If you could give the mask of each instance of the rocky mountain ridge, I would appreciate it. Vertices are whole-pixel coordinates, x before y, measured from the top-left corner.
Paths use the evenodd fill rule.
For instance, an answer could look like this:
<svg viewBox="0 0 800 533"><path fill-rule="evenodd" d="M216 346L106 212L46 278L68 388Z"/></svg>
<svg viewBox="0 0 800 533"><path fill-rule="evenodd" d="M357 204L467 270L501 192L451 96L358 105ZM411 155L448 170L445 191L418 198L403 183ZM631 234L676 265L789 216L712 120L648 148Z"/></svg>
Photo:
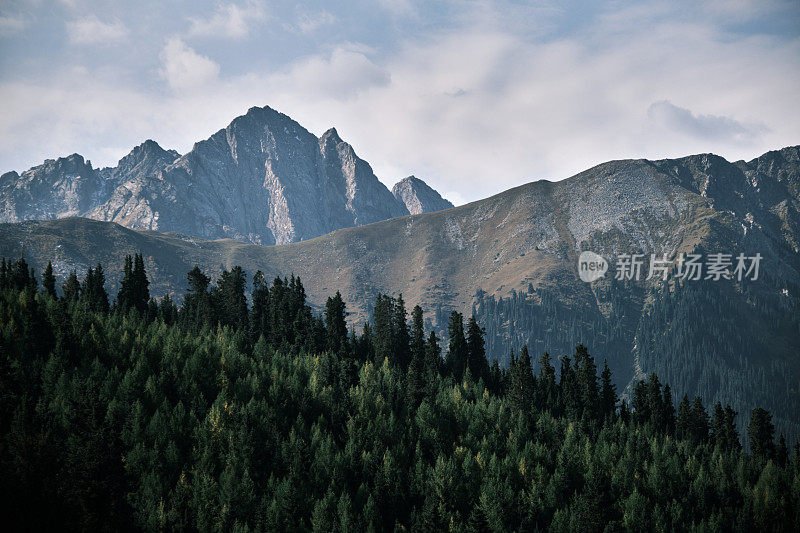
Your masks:
<svg viewBox="0 0 800 533"><path fill-rule="evenodd" d="M254 107L206 140L196 143L190 152L182 156L173 150L165 150L151 139L135 148L113 168L95 169L78 154L46 162L23 173L10 172L0 176L0 222L80 216L119 223L129 228L177 232L204 238L233 238L258 244L283 244L312 238L340 228L358 226L409 214L409 209L378 180L368 163L357 156L351 145L342 140L333 127L318 138L289 117L267 107ZM426 202L413 204L416 211L424 212L427 205L451 206L420 180L413 185Z"/></svg>

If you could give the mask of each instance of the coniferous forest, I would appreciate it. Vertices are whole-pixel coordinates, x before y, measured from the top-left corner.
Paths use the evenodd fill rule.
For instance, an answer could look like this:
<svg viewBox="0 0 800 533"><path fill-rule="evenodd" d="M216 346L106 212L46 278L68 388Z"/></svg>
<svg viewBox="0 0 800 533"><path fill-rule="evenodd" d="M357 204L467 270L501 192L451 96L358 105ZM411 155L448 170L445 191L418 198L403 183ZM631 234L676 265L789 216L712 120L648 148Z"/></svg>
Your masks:
<svg viewBox="0 0 800 533"><path fill-rule="evenodd" d="M37 274L24 260L2 261L0 277L0 480L5 522L13 529L53 530L492 531L622 531L626 530L799 531L800 523L800 449L775 432L770 412L755 406L746 416L747 450L732 407L704 404L702 398L676 398L655 373L635 386L629 402L620 400L609 368L579 344L571 357L554 358L518 345L504 368L487 361L484 330L475 318L451 313L446 344L425 328L422 308L407 309L402 296L378 295L370 322L357 332L348 327L346 305L337 292L318 315L309 306L299 277L267 279L258 271L250 279L239 266L223 272L215 282L197 267L187 274L188 289L179 308L171 298L150 299L143 258L127 257L120 289L109 294L102 265L56 280L51 266Z"/></svg>

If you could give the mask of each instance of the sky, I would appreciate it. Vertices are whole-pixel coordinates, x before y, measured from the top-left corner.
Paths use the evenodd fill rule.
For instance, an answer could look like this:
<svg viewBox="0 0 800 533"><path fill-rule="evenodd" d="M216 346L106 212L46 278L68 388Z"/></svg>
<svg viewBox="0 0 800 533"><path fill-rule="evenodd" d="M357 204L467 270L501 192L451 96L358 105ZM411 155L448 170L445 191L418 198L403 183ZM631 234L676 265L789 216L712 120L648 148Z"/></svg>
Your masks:
<svg viewBox="0 0 800 533"><path fill-rule="evenodd" d="M388 187L409 174L419 176L456 204L476 200L529 181L562 179L604 161L625 158L662 158L712 152L732 160L753 158L769 150L800 143L800 3L796 0L681 2L565 2L357 0L346 2L282 2L265 0L149 2L0 0L0 171L22 171L47 159L79 152L97 167L110 166L147 138L183 153L254 106L268 106L283 112L317 135L334 126Z"/></svg>

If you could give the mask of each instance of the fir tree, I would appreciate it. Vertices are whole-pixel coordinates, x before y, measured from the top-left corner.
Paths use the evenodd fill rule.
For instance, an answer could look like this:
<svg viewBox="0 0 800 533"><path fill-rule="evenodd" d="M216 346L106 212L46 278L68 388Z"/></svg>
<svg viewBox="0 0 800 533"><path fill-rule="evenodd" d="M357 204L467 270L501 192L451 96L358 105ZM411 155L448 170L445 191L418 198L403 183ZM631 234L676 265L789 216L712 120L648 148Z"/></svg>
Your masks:
<svg viewBox="0 0 800 533"><path fill-rule="evenodd" d="M325 310L325 323L327 335L327 345L330 350L337 352L345 346L348 334L346 322L346 307L338 290L334 296L327 299Z"/></svg>
<svg viewBox="0 0 800 533"><path fill-rule="evenodd" d="M763 459L768 459L773 457L775 449L774 442L774 426L772 423L772 415L763 408L757 407L753 409L747 431L750 442L750 447L754 455Z"/></svg>
<svg viewBox="0 0 800 533"><path fill-rule="evenodd" d="M445 365L447 369L457 380L461 380L466 369L468 353L463 324L463 318L462 314L452 310L448 326L449 346L446 358Z"/></svg>
<svg viewBox="0 0 800 533"><path fill-rule="evenodd" d="M49 260L47 266L43 274L42 281L42 285L46 293L55 299L57 297L56 286L56 279L54 275L53 270L52 262Z"/></svg>
<svg viewBox="0 0 800 533"><path fill-rule="evenodd" d="M478 325L475 315L473 314L468 321L466 336L468 367L472 376L476 380L481 378L486 379L488 374L488 363L486 357L484 336L486 331Z"/></svg>
<svg viewBox="0 0 800 533"><path fill-rule="evenodd" d="M62 291L64 299L69 302L79 301L81 287L76 274L75 270L72 270L69 275L66 281L62 286Z"/></svg>
<svg viewBox="0 0 800 533"><path fill-rule="evenodd" d="M510 383L508 392L510 404L515 411L529 415L531 412L534 388L534 379L527 345L524 345L520 352L519 358L515 360L513 366L510 370Z"/></svg>
<svg viewBox="0 0 800 533"><path fill-rule="evenodd" d="M616 406L618 399L616 391L616 386L612 380L612 375L606 361L604 359L604 365L601 374L600 411L603 417L606 417L614 415L616 410Z"/></svg>

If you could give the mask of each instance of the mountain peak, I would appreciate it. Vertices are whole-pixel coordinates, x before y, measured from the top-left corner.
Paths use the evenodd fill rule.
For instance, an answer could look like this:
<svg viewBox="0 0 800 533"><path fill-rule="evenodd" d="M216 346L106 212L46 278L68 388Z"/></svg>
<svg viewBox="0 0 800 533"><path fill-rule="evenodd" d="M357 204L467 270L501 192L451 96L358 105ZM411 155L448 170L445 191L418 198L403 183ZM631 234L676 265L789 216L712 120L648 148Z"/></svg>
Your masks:
<svg viewBox="0 0 800 533"><path fill-rule="evenodd" d="M336 144L343 142L337 131L335 127L332 127L326 131L319 139L324 143L330 141Z"/></svg>
<svg viewBox="0 0 800 533"><path fill-rule="evenodd" d="M442 210L454 207L452 203L445 199L435 190L426 184L423 180L411 175L398 182L392 189L393 195L400 201L404 203L410 214L419 214Z"/></svg>

